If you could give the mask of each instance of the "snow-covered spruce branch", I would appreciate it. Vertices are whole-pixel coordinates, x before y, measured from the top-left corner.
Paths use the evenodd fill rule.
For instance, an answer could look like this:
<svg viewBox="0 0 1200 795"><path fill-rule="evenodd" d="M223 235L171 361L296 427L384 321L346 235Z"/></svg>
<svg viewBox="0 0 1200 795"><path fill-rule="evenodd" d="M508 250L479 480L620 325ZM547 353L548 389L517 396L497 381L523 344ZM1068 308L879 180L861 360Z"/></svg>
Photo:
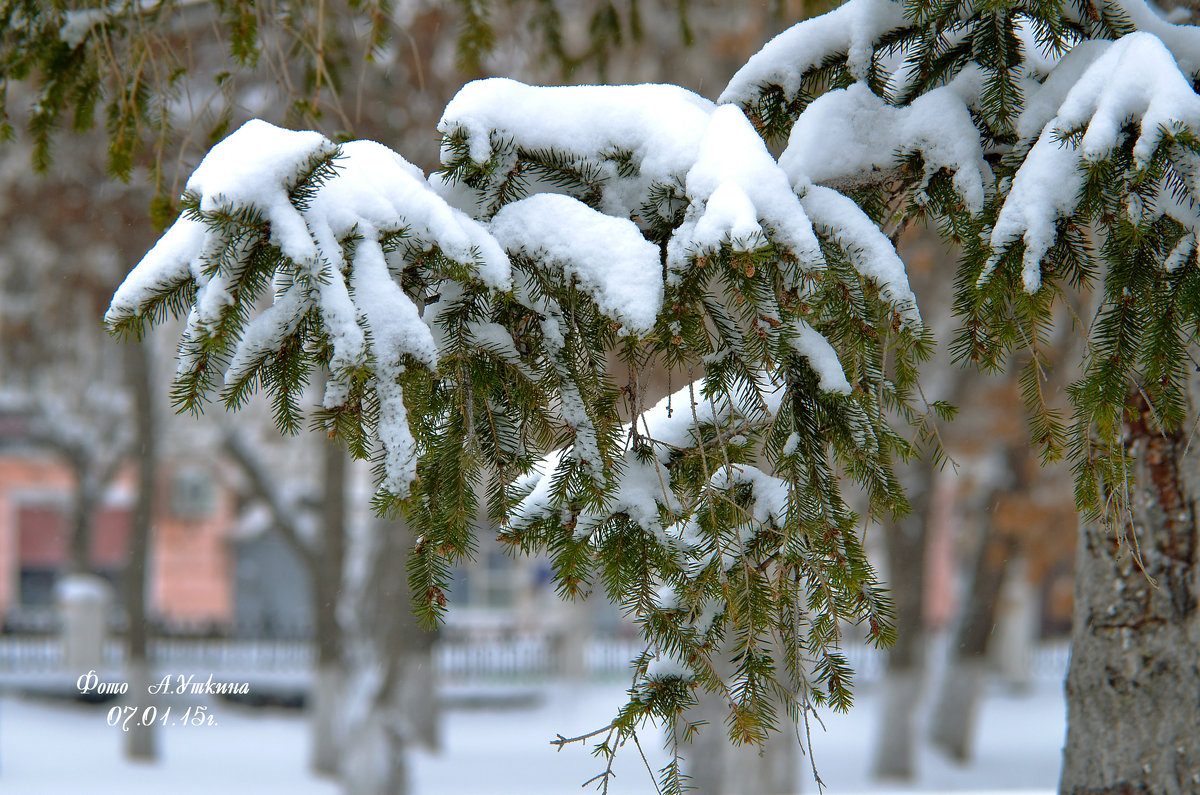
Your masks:
<svg viewBox="0 0 1200 795"><path fill-rule="evenodd" d="M850 200L815 186L798 195L743 115L672 86L577 89L586 96L556 131L538 118L574 99L573 90L532 88L508 81L487 81L465 88L444 117L446 171L429 180L384 147L364 141L336 147L313 133L292 133L252 121L212 150L188 182L183 215L118 290L107 318L113 330L138 333L169 311L187 313L176 391L178 405L197 411L212 391L236 407L260 386L271 394L281 429L296 429L298 394L315 366L333 373L320 418L337 433L379 456L384 501L402 500L421 533L409 573L427 614L439 613L448 564L471 550L479 478L492 479L490 514L514 543L552 553L564 583L588 580L596 551L613 600L649 610L647 597L683 570L683 559L660 543L667 525L686 521L683 505L703 506L702 529L739 510L743 483L715 484L763 450L771 466L789 468L794 497L773 521L774 547L789 547L774 570L752 566L750 580L707 575L701 590L761 589L771 574L789 589L792 608L809 603L805 582L840 580L847 590L819 600L830 619L867 618L884 639L888 620L870 573L853 542L852 516L841 500L836 472L843 468L896 508L889 461L905 445L870 407L908 387L883 375L884 341L896 337L906 355L919 355L926 341L902 265L874 223ZM640 372L653 357L705 367L702 391L716 423L688 436L696 414L690 407L674 415L675 431L648 425L645 440L632 446L605 357L612 353ZM560 524L521 525L518 497L541 455L558 447L559 465L544 482L557 512L608 517L605 532L579 538ZM679 610L658 610L646 630L666 651L682 649ZM745 406L761 419L750 434L725 434L719 425L734 414L717 406ZM666 437L674 440L677 463L655 453L654 474L640 458ZM770 610L761 604L742 623L755 634L771 633ZM822 565L849 567L836 578L799 571L819 557ZM661 507L644 500L645 476L660 486ZM545 163L554 165L557 183L531 181ZM724 463L710 472L689 448ZM696 498L701 493L730 492L713 506ZM823 619L809 646L828 641Z"/></svg>
<svg viewBox="0 0 1200 795"><path fill-rule="evenodd" d="M1109 273L1137 273L1152 277L1138 285L1122 278L1106 283L1099 337L1089 356L1089 374L1073 392L1075 420L1069 428L1048 405L1032 405L1031 436L1051 458L1068 452L1078 461L1078 502L1091 513L1100 510L1099 492L1125 481L1127 473L1116 432L1129 391L1144 382L1166 427L1183 421L1182 371L1180 350L1180 318L1195 317L1185 302L1197 249L1197 149L1200 28L1169 23L1141 0L1024 4L1005 9L976 5L852 0L830 14L786 31L756 54L735 76L720 99L740 105L763 135L788 141L780 161L799 190L802 170L812 182L842 185L861 203L894 207L896 189L909 197L901 215L937 219L949 239L966 247L956 308L966 322L954 348L957 355L990 367L1000 366L1012 349L1043 349L1052 308L1064 289L1091 285L1099 274L1090 230L1098 231ZM1169 307L1161 302L1168 282L1174 284ZM1141 315L1152 305L1157 323Z"/></svg>
<svg viewBox="0 0 1200 795"><path fill-rule="evenodd" d="M441 118L442 170L428 178L379 143L344 144L251 121L212 150L188 182L184 214L120 287L107 318L113 330L137 333L169 312L187 315L175 399L195 411L212 391L236 407L259 387L269 392L282 430L299 428L299 394L315 367L333 374L317 418L356 452L379 460L380 508L404 510L420 534L408 567L419 614L433 621L444 609L449 567L472 551L480 513L515 547L551 555L561 592L571 596L596 584L639 621L649 646L616 727L624 737L650 718L676 725L697 689L732 693L730 731L753 742L775 725L774 697L794 716L812 702L848 706L848 670L837 650L841 621L862 621L878 643L889 639L888 606L864 557L841 482L857 481L875 513L905 510L891 461L912 451L889 417L914 418L911 390L930 344L899 257L880 225L926 217L965 249L956 307L967 322L955 350L966 358L997 367L1014 348L1041 346L1055 301L1068 285L1090 285L1097 273L1088 228L1102 239L1107 302L1075 400L1073 439L1082 505L1096 511L1099 489L1122 481L1127 463L1116 442L1128 389L1138 383L1166 425L1183 419L1182 346L1200 313L1196 258L1200 32L1166 24L1138 2L977 6L854 0L782 34L737 73L718 105L673 85L538 88L499 78L465 85ZM647 410L640 397L650 361L687 375L688 387ZM1048 421L1038 443L1064 450L1060 427ZM732 680L718 675L713 656L736 659ZM778 162L763 138L788 138ZM613 361L631 373L629 385L616 385Z"/></svg>

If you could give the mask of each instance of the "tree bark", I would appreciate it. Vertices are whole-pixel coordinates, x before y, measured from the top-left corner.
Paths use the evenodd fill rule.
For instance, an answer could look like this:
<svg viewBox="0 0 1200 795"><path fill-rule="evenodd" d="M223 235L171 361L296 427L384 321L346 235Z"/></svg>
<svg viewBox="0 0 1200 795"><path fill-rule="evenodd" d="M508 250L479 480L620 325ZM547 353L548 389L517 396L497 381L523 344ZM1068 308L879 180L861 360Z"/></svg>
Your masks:
<svg viewBox="0 0 1200 795"><path fill-rule="evenodd" d="M106 581L92 573L90 549L93 517L103 495L104 487L112 476L103 476L94 471L99 464L78 450L70 460L76 478L68 550L68 572L58 583L58 604L61 617L65 664L68 670L82 672L103 667L103 645L107 636L108 586Z"/></svg>
<svg viewBox="0 0 1200 795"><path fill-rule="evenodd" d="M772 733L762 748L753 744L738 746L733 744L726 733L724 723L728 705L706 693L700 709L701 718L711 722L703 727L696 739L684 752L685 768L694 792L698 795L774 795L778 793L798 793L799 742L794 732L787 727Z"/></svg>
<svg viewBox="0 0 1200 795"><path fill-rule="evenodd" d="M404 522L377 522L372 530L375 534L371 568L359 615L363 653L356 663L354 695L347 733L350 738L343 766L344 784L348 795L405 795L410 788L407 760L408 748L418 744L434 750L439 746L437 690L432 654L436 633L421 629L411 610L412 598L404 572L414 537Z"/></svg>
<svg viewBox="0 0 1200 795"><path fill-rule="evenodd" d="M145 341L130 341L124 348L130 388L134 395L135 417L135 445L138 479L138 491L129 546L129 558L126 570L123 594L127 619L127 650L128 683L132 697L132 706L140 710L152 703L147 688L151 677L148 655L148 634L146 602L147 568L150 540L155 509L155 479L157 463L157 433L152 385L149 347ZM154 760L158 755L154 724L145 725L139 720L133 720L126 736L126 756L136 760Z"/></svg>
<svg viewBox="0 0 1200 795"><path fill-rule="evenodd" d="M91 545L94 518L108 486L115 477L122 461L127 455L126 445L115 439L100 442L101 446L108 446L107 454L100 453L91 445L71 439L69 434L56 433L51 412L45 412L39 424L43 428L35 435L60 454L73 471L74 488L69 525L67 571L58 581L56 588L64 650L65 665L68 670L82 672L103 667L103 649L107 633L108 609L111 602L110 588L106 581L92 572Z"/></svg>
<svg viewBox="0 0 1200 795"><path fill-rule="evenodd" d="M102 485L94 482L94 478L89 476L90 461L74 459L71 463L76 478L75 493L73 503L68 555L68 569L70 574L87 574L91 572L90 548L92 517L101 497Z"/></svg>
<svg viewBox="0 0 1200 795"><path fill-rule="evenodd" d="M934 464L929 456L909 467L905 484L911 503L911 513L884 525L884 545L886 551L888 586L894 604L897 638L888 652L884 680L883 712L881 716L872 772L876 778L908 780L916 775L916 744L915 713L922 694L925 666L926 633L924 615L925 565L927 531L935 469Z"/></svg>
<svg viewBox="0 0 1200 795"><path fill-rule="evenodd" d="M318 775L335 776L340 775L342 750L340 724L346 684L345 637L337 612L344 590L344 572L346 552L347 454L337 444L321 441L323 494L320 506L319 538L307 538L302 531L301 507L285 497L277 487L277 482L253 447L234 431L228 431L224 441L226 450L238 464L249 481L255 495L265 501L270 509L275 527L304 564L310 587L314 644L316 653L311 689L309 766Z"/></svg>
<svg viewBox="0 0 1200 795"><path fill-rule="evenodd" d="M588 642L593 632L593 612L592 605L587 598L582 597L572 600L567 600L558 606L562 616L562 625L554 629L552 637L552 646L556 671L561 679L572 685L582 684L587 678L588 671L586 651Z"/></svg>
<svg viewBox="0 0 1200 795"><path fill-rule="evenodd" d="M337 617L337 607L342 590L345 555L347 468L345 451L336 443L323 442L324 494L321 509L320 553L309 555L313 600L313 610L316 653L316 672L313 690L311 768L317 774L336 776L341 768L341 751L338 727L345 682L344 637Z"/></svg>
<svg viewBox="0 0 1200 795"><path fill-rule="evenodd" d="M1106 527L1084 522L1078 540L1072 650L1066 683L1068 729L1060 791L1066 795L1178 795L1200 793L1200 584L1197 575L1197 530L1192 491L1181 468L1188 441L1188 430L1162 433L1141 396L1135 395L1126 411L1126 449L1135 461L1136 483L1130 484L1130 513L1119 538Z"/></svg>
<svg viewBox="0 0 1200 795"><path fill-rule="evenodd" d="M995 532L990 521L984 521L982 529L983 534L969 589L951 645L950 655L931 719L931 741L953 759L964 763L971 758L980 691L984 677L989 668L988 657L989 643L995 626L997 607L1009 560L1015 552L1015 541L1011 536Z"/></svg>

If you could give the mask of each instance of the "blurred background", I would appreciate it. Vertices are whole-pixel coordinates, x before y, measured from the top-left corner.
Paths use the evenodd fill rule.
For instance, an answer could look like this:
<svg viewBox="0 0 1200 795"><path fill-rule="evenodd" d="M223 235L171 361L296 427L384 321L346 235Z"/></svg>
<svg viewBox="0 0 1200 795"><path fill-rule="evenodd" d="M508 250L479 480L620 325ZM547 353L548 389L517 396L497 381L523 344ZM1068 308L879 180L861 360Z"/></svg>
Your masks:
<svg viewBox="0 0 1200 795"><path fill-rule="evenodd" d="M610 722L629 682L629 662L640 650L635 627L599 598L563 604L554 593L547 561L511 556L483 530L475 561L456 570L446 625L434 635L413 626L404 578L405 530L370 514L371 475L320 434L279 435L258 402L233 417L216 405L199 417L173 415L169 394L177 329L168 324L141 343L118 344L100 324L112 291L157 238L148 207L163 217L207 147L249 118L381 141L428 172L437 168L436 124L441 109L467 79L500 74L531 82L674 82L713 98L747 56L787 25L831 7L801 0L752 4L664 1L320 4L179 2L135 19L149 25L141 50L113 31L118 50L103 79L181 65L162 106L126 131L118 123L54 136L47 173L33 171L38 135L15 123L15 139L0 146L0 786L3 792L304 792L525 793L573 791L605 767L582 743L556 751L548 742L593 731ZM899 244L940 351L926 367L926 398L962 406L958 420L937 428L950 462L915 462L903 472L915 511L900 523L874 519L863 533L896 604L900 641L886 653L865 648L846 627L846 651L858 673L857 703L847 716L822 713L783 754L800 790L815 791L813 767L831 792L1054 790L1065 721L1061 690L1071 613L1075 518L1069 472L1042 468L1030 451L1017 379L956 367L946 350L954 321L931 313L947 305L956 255L915 228ZM129 693L80 692L79 677L91 670L105 683L208 681L243 683L244 694L168 693L139 703ZM615 792L655 792L649 773L666 762L662 733L647 729L640 746L619 753ZM233 5L252 8L263 49L256 62L233 67L225 18ZM750 769L775 755L706 747L708 758ZM121 182L106 170L126 133L141 140ZM40 99L32 82L9 85L9 108L26 112ZM1050 359L1070 363L1077 337L1063 332Z"/></svg>

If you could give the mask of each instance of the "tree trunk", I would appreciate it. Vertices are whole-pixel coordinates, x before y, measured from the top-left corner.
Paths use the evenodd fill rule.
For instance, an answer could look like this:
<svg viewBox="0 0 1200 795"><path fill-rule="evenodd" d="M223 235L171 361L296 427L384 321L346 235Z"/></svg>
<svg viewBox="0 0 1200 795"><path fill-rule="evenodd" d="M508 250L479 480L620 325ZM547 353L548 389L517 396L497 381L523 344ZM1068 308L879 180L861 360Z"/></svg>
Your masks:
<svg viewBox="0 0 1200 795"><path fill-rule="evenodd" d="M150 538L154 514L157 447L157 431L154 419L155 409L151 379L150 352L147 342L130 342L124 346L128 379L135 403L135 448L138 477L138 491L129 546L129 558L124 581L124 598L127 621L127 651L128 681L132 705L140 711L152 702L148 692L151 676L148 657L148 631L146 609L146 576ZM136 760L153 760L158 756L153 722L144 726L140 720L132 720L126 738L126 756Z"/></svg>
<svg viewBox="0 0 1200 795"><path fill-rule="evenodd" d="M301 507L278 490L278 480L249 443L236 433L226 432L225 448L246 475L255 494L267 503L272 513L276 528L304 565L310 589L315 657L310 693L310 769L318 775L337 776L341 773L342 739L341 723L346 684L345 635L338 614L338 607L344 598L345 588L347 476L347 454L337 444L321 441L323 495L320 504L319 538L311 539L302 532Z"/></svg>
<svg viewBox="0 0 1200 795"><path fill-rule="evenodd" d="M707 693L701 698L700 717L709 722L684 751L685 770L696 795L775 795L779 793L798 793L799 743L794 732L787 727L771 734L762 748L752 744L737 746L731 742L725 730L728 706L724 701Z"/></svg>
<svg viewBox="0 0 1200 795"><path fill-rule="evenodd" d="M71 462L76 479L68 550L68 574L59 581L56 589L59 612L61 616L65 664L69 671L82 673L103 667L103 648L107 633L107 614L110 601L108 583L91 572L90 546L92 517L103 493L103 484L91 469L97 465L78 452Z"/></svg>
<svg viewBox="0 0 1200 795"><path fill-rule="evenodd" d="M587 598L581 597L573 600L567 600L558 606L563 617L561 626L555 628L551 639L555 668L559 677L569 685L576 686L583 683L587 678L587 644L593 632L593 607Z"/></svg>
<svg viewBox="0 0 1200 795"><path fill-rule="evenodd" d="M371 569L360 614L364 653L358 662L347 735L351 738L343 765L344 782L348 795L405 795L410 789L407 762L408 749L416 743L435 750L439 746L438 729L437 690L432 654L436 633L421 629L411 610L412 600L405 575L407 556L415 539L403 522L377 522L373 530L375 534Z"/></svg>
<svg viewBox="0 0 1200 795"><path fill-rule="evenodd" d="M1120 540L1106 527L1084 522L1078 540L1072 650L1066 684L1068 730L1060 792L1069 795L1180 795L1200 792L1200 584L1197 580L1197 530L1191 489L1181 467L1188 440L1188 429L1164 434L1157 427L1142 397L1134 396L1126 413L1127 450L1135 461L1136 484L1131 486L1129 517Z"/></svg>
<svg viewBox="0 0 1200 795"><path fill-rule="evenodd" d="M911 512L900 519L885 524L884 542L886 551L888 587L894 603L897 639L888 652L884 680L883 712L881 716L873 766L873 775L878 778L909 780L915 776L916 754L915 712L921 697L924 677L926 636L924 614L925 566L927 529L932 502L931 497L935 472L932 460L917 461L909 467L905 484L907 493L911 495Z"/></svg>
<svg viewBox="0 0 1200 795"><path fill-rule="evenodd" d="M729 712L729 703L717 694L698 692L699 705L685 719L707 721L688 746L682 746L684 768L696 795L770 795L799 793L800 789L799 775L800 747L796 732L786 725L787 713L780 707L777 712L784 724L779 731L772 732L762 747L753 744L735 745L730 739L726 730ZM713 659L726 681L734 671L726 653Z"/></svg>
<svg viewBox="0 0 1200 795"><path fill-rule="evenodd" d="M1014 553L1015 541L1011 536L995 532L990 521L984 521L982 528L983 535L970 586L952 642L949 658L932 716L931 737L932 743L957 761L964 762L971 758L980 690L989 667L988 658L989 643L995 626L997 607L1009 560Z"/></svg>
<svg viewBox="0 0 1200 795"><path fill-rule="evenodd" d="M347 468L345 451L336 443L323 442L324 482L320 547L316 555L310 555L316 659L316 669L313 685L311 767L316 774L335 776L341 771L341 756L339 724L345 683L344 637L338 620L337 607L342 590L345 555Z"/></svg>
<svg viewBox="0 0 1200 795"><path fill-rule="evenodd" d="M103 486L94 482L94 477L88 471L93 464L85 460L71 461L76 480L73 504L68 555L68 569L71 574L86 574L91 572L90 548L91 522L94 511L99 503Z"/></svg>
<svg viewBox="0 0 1200 795"><path fill-rule="evenodd" d="M1028 555L1019 553L1007 565L1008 573L999 601L997 621L992 645L994 666L1007 687L1017 693L1030 691L1033 684L1033 654L1038 632L1038 616L1039 600L1034 587L1030 581L1030 565Z"/></svg>

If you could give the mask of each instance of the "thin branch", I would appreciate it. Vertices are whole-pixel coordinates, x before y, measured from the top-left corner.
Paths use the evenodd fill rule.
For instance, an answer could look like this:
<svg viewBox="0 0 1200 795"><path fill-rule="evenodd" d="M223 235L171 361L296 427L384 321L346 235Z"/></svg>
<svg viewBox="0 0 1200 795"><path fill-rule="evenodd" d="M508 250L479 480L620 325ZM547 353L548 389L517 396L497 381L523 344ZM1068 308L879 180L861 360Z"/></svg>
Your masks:
<svg viewBox="0 0 1200 795"><path fill-rule="evenodd" d="M650 775L651 780L654 784L657 795L662 795L662 791L658 784L653 771L643 750L638 739L636 732L633 732L631 736L637 748L647 770Z"/></svg>
<svg viewBox="0 0 1200 795"><path fill-rule="evenodd" d="M315 570L319 561L317 550L303 538L301 530L301 518L295 505L284 498L267 472L261 459L251 448L242 436L230 429L224 434L223 443L226 450L249 479L254 493L268 504L273 518L285 541L297 552L308 567Z"/></svg>
<svg viewBox="0 0 1200 795"><path fill-rule="evenodd" d="M616 720L607 725L594 731L572 738L566 738L561 734L557 735L557 739L550 741L550 744L556 746L560 752L565 745L578 742L582 742L614 728Z"/></svg>

